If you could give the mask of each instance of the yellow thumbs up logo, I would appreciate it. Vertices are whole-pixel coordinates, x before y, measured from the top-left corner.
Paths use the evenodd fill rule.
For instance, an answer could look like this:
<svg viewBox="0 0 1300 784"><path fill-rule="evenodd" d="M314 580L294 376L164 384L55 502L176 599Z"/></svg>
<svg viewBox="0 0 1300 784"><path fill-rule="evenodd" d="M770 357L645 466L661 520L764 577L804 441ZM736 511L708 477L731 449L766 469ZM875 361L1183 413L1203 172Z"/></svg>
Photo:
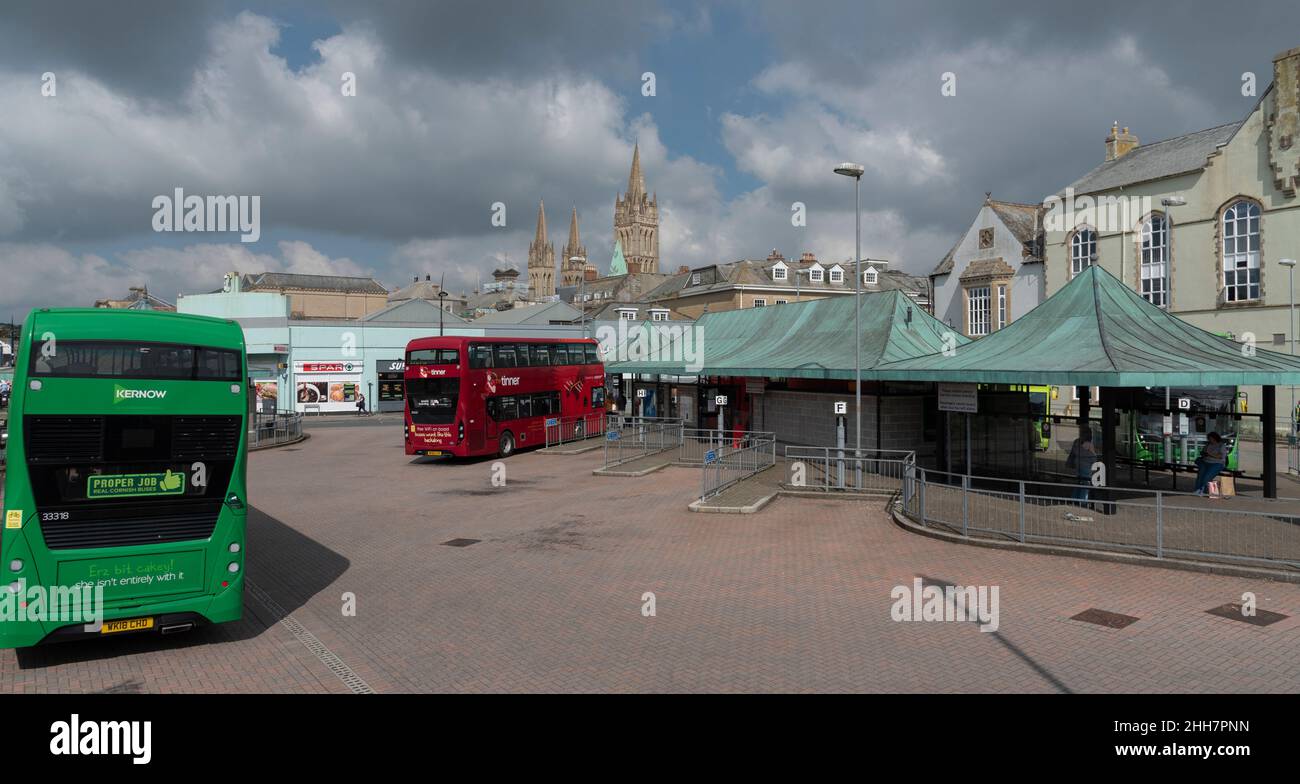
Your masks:
<svg viewBox="0 0 1300 784"><path fill-rule="evenodd" d="M181 488L183 483L183 475L167 470L160 483L160 489L166 492L175 491Z"/></svg>

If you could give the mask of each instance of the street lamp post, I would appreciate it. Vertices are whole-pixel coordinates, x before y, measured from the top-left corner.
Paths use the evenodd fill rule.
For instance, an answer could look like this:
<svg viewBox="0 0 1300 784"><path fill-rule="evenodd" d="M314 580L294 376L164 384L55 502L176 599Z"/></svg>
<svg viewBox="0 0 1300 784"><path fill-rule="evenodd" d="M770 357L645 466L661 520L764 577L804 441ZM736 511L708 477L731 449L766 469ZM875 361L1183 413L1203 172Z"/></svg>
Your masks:
<svg viewBox="0 0 1300 784"><path fill-rule="evenodd" d="M444 319L443 315L445 311L445 298L449 295L440 286L438 294L440 315L439 322L439 335L444 336Z"/></svg>
<svg viewBox="0 0 1300 784"><path fill-rule="evenodd" d="M585 303L583 300L583 292L585 281L585 269L586 257L582 256L571 256L568 261L575 266L582 265L582 273L579 278L579 287L577 301L580 311L580 322L582 329L582 336L585 340L587 336L585 322Z"/></svg>
<svg viewBox="0 0 1300 784"><path fill-rule="evenodd" d="M1162 261L1163 293L1163 307L1168 312L1172 312L1172 234L1173 226L1171 218L1173 207L1186 205L1186 200L1182 197L1174 196L1161 198L1161 203L1165 210L1165 240L1164 257ZM1163 441L1164 451L1163 457L1166 463L1172 464L1172 435L1166 434ZM1165 386L1165 416L1172 416L1170 387ZM1138 259L1138 278L1141 279L1141 259Z"/></svg>
<svg viewBox="0 0 1300 784"><path fill-rule="evenodd" d="M1297 339L1296 330L1296 303L1294 281L1294 275L1296 264L1296 259L1280 259L1279 264L1288 268L1289 276L1290 305L1288 317L1288 341L1291 355L1295 356ZM1287 415L1289 438L1289 442L1298 436L1295 420L1296 412L1296 388L1294 383L1291 387L1291 406Z"/></svg>
<svg viewBox="0 0 1300 784"><path fill-rule="evenodd" d="M859 261L861 257L860 242L860 180L865 171L862 165L850 162L843 162L834 169L835 174L853 177L855 182L855 252L853 268L855 277L855 332L854 336L855 356L855 454L859 478L861 469L861 374L860 320L862 280Z"/></svg>

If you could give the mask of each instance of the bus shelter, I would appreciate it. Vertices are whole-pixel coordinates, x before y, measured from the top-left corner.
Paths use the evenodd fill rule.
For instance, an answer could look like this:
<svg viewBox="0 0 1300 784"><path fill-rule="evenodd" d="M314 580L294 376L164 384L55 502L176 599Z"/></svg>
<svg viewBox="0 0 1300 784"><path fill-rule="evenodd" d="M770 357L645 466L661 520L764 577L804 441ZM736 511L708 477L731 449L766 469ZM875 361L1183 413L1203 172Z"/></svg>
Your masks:
<svg viewBox="0 0 1300 784"><path fill-rule="evenodd" d="M598 333L606 351L608 373L655 374L649 377L698 376L700 428L717 428L724 404L726 427L769 431L786 444L832 446L842 437L850 447L854 441L856 351L864 371L890 362L960 347L969 342L898 291L864 293L859 302L849 296L705 314L689 327L648 323L619 332L608 342ZM925 385L865 381L862 391L862 448L915 450L925 438Z"/></svg>
<svg viewBox="0 0 1300 784"><path fill-rule="evenodd" d="M1108 477L1116 476L1117 411L1143 400L1143 410L1150 411L1151 390L1256 386L1262 387L1263 494L1269 498L1277 497L1276 386L1300 384L1300 358L1259 348L1248 338L1235 340L1199 329L1151 304L1099 266L1091 266L1031 312L989 336L950 350L884 363L863 372L864 379L935 382L942 385L963 385L968 390L984 385L1006 386L1037 384L1099 389L1101 457ZM1156 412L1173 422L1186 415L1173 397ZM1079 427L1087 426L1090 416L1089 394L1080 394Z"/></svg>

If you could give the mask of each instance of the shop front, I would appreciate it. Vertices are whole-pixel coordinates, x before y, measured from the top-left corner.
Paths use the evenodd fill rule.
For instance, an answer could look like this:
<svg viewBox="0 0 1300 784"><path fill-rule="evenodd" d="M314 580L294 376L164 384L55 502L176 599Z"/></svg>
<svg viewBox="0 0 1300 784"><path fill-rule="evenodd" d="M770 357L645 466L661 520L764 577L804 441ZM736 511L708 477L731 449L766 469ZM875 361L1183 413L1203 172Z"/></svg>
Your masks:
<svg viewBox="0 0 1300 784"><path fill-rule="evenodd" d="M331 413L356 412L358 396L365 393L363 386L363 365L356 361L301 361L293 363L295 404L295 411L309 413Z"/></svg>
<svg viewBox="0 0 1300 784"><path fill-rule="evenodd" d="M376 360L376 374L378 386L377 399L375 409L380 412L400 412L404 410L404 394L405 384L404 380L405 364L404 359Z"/></svg>

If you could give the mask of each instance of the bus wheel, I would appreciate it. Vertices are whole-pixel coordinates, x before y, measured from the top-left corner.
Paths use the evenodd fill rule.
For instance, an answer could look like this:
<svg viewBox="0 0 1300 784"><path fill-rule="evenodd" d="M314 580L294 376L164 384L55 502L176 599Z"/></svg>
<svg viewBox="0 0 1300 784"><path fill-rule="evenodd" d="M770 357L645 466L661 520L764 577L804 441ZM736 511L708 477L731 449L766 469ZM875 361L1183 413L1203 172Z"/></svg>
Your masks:
<svg viewBox="0 0 1300 784"><path fill-rule="evenodd" d="M507 431L500 436L499 443L499 456L504 457L510 456L515 451L515 443L513 435Z"/></svg>

